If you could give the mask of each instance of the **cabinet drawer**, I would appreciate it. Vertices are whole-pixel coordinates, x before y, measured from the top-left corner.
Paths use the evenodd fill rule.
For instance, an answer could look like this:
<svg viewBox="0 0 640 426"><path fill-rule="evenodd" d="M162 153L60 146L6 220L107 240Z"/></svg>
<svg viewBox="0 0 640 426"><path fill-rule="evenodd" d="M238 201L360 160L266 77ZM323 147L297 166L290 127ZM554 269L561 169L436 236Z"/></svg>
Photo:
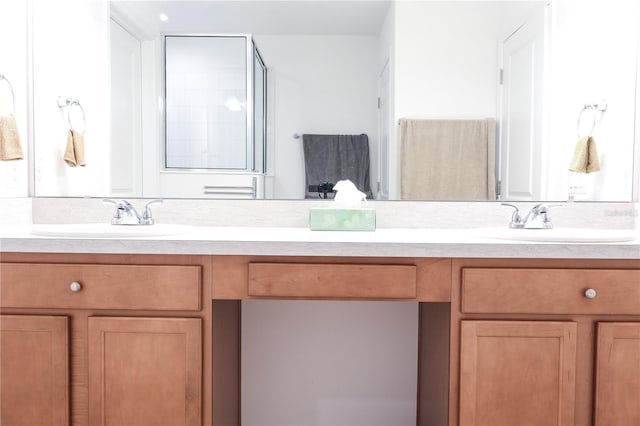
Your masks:
<svg viewBox="0 0 640 426"><path fill-rule="evenodd" d="M416 267L412 265L311 264L293 263L249 263L248 296L267 297L344 298L416 299Z"/></svg>
<svg viewBox="0 0 640 426"><path fill-rule="evenodd" d="M161 310L199 310L201 306L201 266L128 265L84 264L6 263L0 265L0 280L2 287L0 298L0 307L32 308L112 309ZM80 283L80 288L73 292L70 285L75 282Z"/></svg>
<svg viewBox="0 0 640 426"><path fill-rule="evenodd" d="M519 269L497 268L464 268L462 275L462 313L529 313L552 314L626 314L635 315L640 314L640 270L604 269Z"/></svg>

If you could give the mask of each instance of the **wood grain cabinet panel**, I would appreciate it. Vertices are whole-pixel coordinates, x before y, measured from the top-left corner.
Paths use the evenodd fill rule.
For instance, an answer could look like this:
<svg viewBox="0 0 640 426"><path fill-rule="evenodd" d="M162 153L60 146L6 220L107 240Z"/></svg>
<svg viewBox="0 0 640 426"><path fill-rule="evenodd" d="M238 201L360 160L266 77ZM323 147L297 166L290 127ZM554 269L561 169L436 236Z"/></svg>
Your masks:
<svg viewBox="0 0 640 426"><path fill-rule="evenodd" d="M29 426L38 425L69 426L68 318L63 316L42 316L0 315L0 425L5 426Z"/></svg>
<svg viewBox="0 0 640 426"><path fill-rule="evenodd" d="M460 415L459 426L482 425L500 426L529 425L572 425L574 421L576 350L577 325L573 322L527 321L462 321L461 332Z"/></svg>
<svg viewBox="0 0 640 426"><path fill-rule="evenodd" d="M417 292L416 265L325 264L291 263L249 263L248 295L254 297L289 297L312 298L370 298L393 299L415 299Z"/></svg>
<svg viewBox="0 0 640 426"><path fill-rule="evenodd" d="M640 269L571 269L483 268L464 268L462 274L462 313L566 314L625 314L636 315L640 314ZM589 298L586 291L590 289L594 291Z"/></svg>
<svg viewBox="0 0 640 426"><path fill-rule="evenodd" d="M112 309L161 310L199 310L201 306L202 267L186 265L122 265L76 264L16 263L3 263L0 269L0 280L2 284L0 303L1 307L28 308ZM70 286L75 281L81 286L77 291L72 291Z"/></svg>
<svg viewBox="0 0 640 426"><path fill-rule="evenodd" d="M193 318L156 318L90 317L88 327L89 355L89 425L96 426L151 425L158 426L202 426L202 365L201 320Z"/></svg>
<svg viewBox="0 0 640 426"><path fill-rule="evenodd" d="M640 323L598 323L596 383L595 414L595 426L640 425Z"/></svg>

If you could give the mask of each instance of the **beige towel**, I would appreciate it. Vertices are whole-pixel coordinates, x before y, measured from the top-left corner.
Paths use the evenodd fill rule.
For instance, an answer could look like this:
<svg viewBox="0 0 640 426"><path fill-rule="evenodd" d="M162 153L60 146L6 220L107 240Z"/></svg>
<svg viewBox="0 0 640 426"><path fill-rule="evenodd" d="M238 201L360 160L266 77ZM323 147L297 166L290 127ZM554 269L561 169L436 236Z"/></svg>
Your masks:
<svg viewBox="0 0 640 426"><path fill-rule="evenodd" d="M76 131L71 129L68 134L66 149L64 155L64 159L68 166L73 167L86 165L84 153L84 137L82 133Z"/></svg>
<svg viewBox="0 0 640 426"><path fill-rule="evenodd" d="M586 136L579 139L576 145L571 163L569 167L570 171L582 173L588 173L600 171L600 165L594 138L591 136Z"/></svg>
<svg viewBox="0 0 640 426"><path fill-rule="evenodd" d="M16 119L12 114L4 116L0 116L0 160L6 161L7 160L18 160L24 158L19 136Z"/></svg>
<svg viewBox="0 0 640 426"><path fill-rule="evenodd" d="M490 118L474 120L446 120L400 119L400 131L401 168L400 197L405 200L495 200L495 119Z"/></svg>

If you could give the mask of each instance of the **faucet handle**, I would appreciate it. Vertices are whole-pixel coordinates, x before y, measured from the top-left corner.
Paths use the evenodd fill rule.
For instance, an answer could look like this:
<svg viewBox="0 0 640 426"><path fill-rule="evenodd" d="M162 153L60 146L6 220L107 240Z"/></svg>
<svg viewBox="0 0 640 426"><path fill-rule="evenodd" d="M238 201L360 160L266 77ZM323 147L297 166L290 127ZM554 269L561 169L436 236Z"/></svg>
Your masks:
<svg viewBox="0 0 640 426"><path fill-rule="evenodd" d="M151 205L156 204L162 204L164 200L158 199L150 201L145 205L141 220L140 221L141 224L150 225L154 224L154 220L152 216L152 212L150 208Z"/></svg>
<svg viewBox="0 0 640 426"><path fill-rule="evenodd" d="M553 208L562 207L562 205L557 203L553 204L540 203L536 205L532 208L532 213L535 213L534 218L538 215L542 217L542 228L549 229L553 228L553 223L552 225L551 219L549 215L549 211ZM525 222L525 227L528 225Z"/></svg>
<svg viewBox="0 0 640 426"><path fill-rule="evenodd" d="M523 226L523 222L518 206L514 204L504 202L500 205L510 207L514 209L509 227L512 228L520 228Z"/></svg>
<svg viewBox="0 0 640 426"><path fill-rule="evenodd" d="M112 224L114 220L120 220L122 217L122 212L123 210L122 205L122 201L124 200L119 200L106 198L102 200L103 204L113 204L115 207L115 211L114 209Z"/></svg>
<svg viewBox="0 0 640 426"><path fill-rule="evenodd" d="M562 205L557 203L553 204L542 203L538 203L532 207L532 210L540 212L547 212L552 208L558 207L562 207Z"/></svg>
<svg viewBox="0 0 640 426"><path fill-rule="evenodd" d="M134 206L129 202L123 199L110 199L106 198L102 200L104 204L111 204L115 205L115 208L111 222L112 225L136 225L140 224L140 218Z"/></svg>
<svg viewBox="0 0 640 426"><path fill-rule="evenodd" d="M133 205L127 201L122 199L112 199L106 198L101 201L105 204L111 204L115 205L116 209L120 209L129 208L133 207Z"/></svg>

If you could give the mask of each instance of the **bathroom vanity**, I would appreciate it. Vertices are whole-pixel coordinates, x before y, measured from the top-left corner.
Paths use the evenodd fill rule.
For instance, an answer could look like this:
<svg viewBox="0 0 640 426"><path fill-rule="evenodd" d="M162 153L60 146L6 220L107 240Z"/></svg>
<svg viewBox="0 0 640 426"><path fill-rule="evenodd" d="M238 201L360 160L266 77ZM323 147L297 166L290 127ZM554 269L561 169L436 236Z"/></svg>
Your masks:
<svg viewBox="0 0 640 426"><path fill-rule="evenodd" d="M15 424L93 425L121 424L240 425L241 300L376 300L418 303L417 425L536 424L578 425L637 424L640 419L637 397L640 386L640 250L637 242L602 244L546 244L480 240L449 233L448 239L403 242L369 234L304 232L296 237L254 235L249 240L236 228L236 240L223 236L133 238L120 240L17 236L4 238L0 266L2 322L2 423ZM533 260L525 254L547 253Z"/></svg>
<svg viewBox="0 0 640 426"><path fill-rule="evenodd" d="M210 416L210 404L203 404L204 397L210 399L210 362L203 362L205 354L211 353L211 339L202 337L211 334L211 286L202 283L211 281L211 267L205 257L156 256L16 255L3 253L0 277L2 284L2 306L3 390L2 420L8 424L102 425L111 424L174 424L197 425Z"/></svg>

